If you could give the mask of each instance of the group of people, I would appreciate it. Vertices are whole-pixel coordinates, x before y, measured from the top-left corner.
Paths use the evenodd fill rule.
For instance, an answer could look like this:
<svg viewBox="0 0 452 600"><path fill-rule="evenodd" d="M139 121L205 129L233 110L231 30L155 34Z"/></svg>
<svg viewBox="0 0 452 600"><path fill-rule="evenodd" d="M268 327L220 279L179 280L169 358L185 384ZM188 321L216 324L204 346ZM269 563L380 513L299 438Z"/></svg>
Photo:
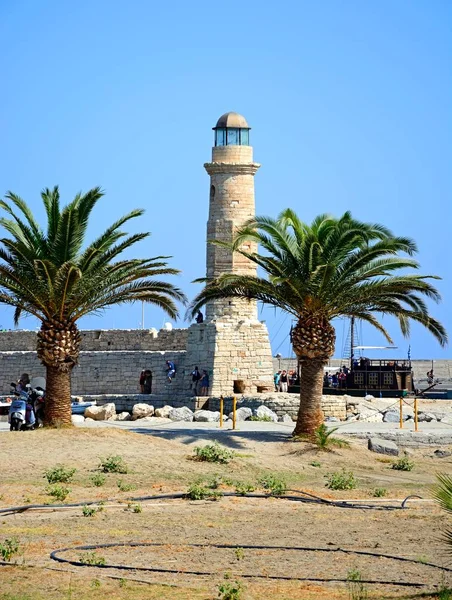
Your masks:
<svg viewBox="0 0 452 600"><path fill-rule="evenodd" d="M205 370L200 371L197 365L191 373L192 382L191 386L192 390L195 395L208 396L209 380L209 376L207 371Z"/></svg>
<svg viewBox="0 0 452 600"><path fill-rule="evenodd" d="M276 392L288 392L289 385L297 385L297 375L296 371L278 370L274 375L274 383Z"/></svg>
<svg viewBox="0 0 452 600"><path fill-rule="evenodd" d="M349 372L349 368L345 365L343 365L340 370L335 373L331 374L332 373L325 372L324 377L324 387L341 388L345 388L347 381L347 376Z"/></svg>
<svg viewBox="0 0 452 600"><path fill-rule="evenodd" d="M195 395L208 395L209 381L209 376L207 371L205 370L200 371L197 365L191 373L191 387ZM152 385L153 375L151 369L142 369L139 380L140 393L145 394L152 394ZM171 383L176 374L176 367L174 361L166 360L166 374L168 383Z"/></svg>

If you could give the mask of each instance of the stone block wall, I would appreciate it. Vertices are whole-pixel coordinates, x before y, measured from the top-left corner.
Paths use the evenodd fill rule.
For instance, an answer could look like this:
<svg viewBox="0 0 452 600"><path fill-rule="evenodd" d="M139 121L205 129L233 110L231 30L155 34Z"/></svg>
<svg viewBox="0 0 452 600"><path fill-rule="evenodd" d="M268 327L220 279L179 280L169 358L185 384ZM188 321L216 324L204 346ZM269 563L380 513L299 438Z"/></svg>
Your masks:
<svg viewBox="0 0 452 600"><path fill-rule="evenodd" d="M150 369L153 374L153 390L157 393L170 393L174 395L186 396L189 392L191 385L191 376L185 372L185 351L170 351L166 352L152 351L123 351L99 352L81 352L79 363L72 371L72 391L73 395L88 394L106 394L110 393L127 394L139 392L139 377L142 369ZM24 371L32 377L39 376L45 376L45 369L39 361L35 352L2 352L0 356L0 393L6 394L10 391L10 382L16 380ZM165 360L171 360L175 363L177 371L176 377L170 385L167 381Z"/></svg>
<svg viewBox="0 0 452 600"><path fill-rule="evenodd" d="M287 413L295 419L297 417L299 405L299 396L294 394L278 393L262 394L254 396L245 395L241 396L237 395L237 408L244 407L256 409L263 404L273 411L280 417ZM346 400L344 396L322 396L322 407L325 417L335 417L341 420L345 420L346 416ZM220 402L220 397L210 397L208 403L209 410L219 410ZM233 403L231 396L224 399L224 412L227 413L231 412Z"/></svg>
<svg viewBox="0 0 452 600"><path fill-rule="evenodd" d="M86 351L139 350L156 351L185 350L188 329L159 330L152 329L118 330L100 330L81 330L82 337L81 350ZM36 351L36 331L18 330L0 332L0 352L23 351Z"/></svg>

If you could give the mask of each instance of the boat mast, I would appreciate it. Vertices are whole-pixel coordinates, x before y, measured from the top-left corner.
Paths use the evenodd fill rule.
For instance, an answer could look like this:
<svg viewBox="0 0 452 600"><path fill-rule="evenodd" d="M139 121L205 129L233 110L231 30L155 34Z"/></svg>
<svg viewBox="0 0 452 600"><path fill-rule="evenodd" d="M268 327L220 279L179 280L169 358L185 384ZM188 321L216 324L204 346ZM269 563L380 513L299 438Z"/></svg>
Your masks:
<svg viewBox="0 0 452 600"><path fill-rule="evenodd" d="M355 318L353 315L351 318L351 322L350 326L351 330L350 353L350 367L351 371L353 369L354 351L354 332Z"/></svg>

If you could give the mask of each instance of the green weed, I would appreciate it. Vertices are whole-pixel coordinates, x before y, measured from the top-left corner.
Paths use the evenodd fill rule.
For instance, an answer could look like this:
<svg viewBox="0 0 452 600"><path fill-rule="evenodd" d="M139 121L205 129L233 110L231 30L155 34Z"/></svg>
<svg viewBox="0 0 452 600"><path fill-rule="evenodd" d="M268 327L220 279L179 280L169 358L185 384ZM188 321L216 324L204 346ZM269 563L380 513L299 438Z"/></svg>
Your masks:
<svg viewBox="0 0 452 600"><path fill-rule="evenodd" d="M352 471L347 471L343 468L341 471L326 474L327 482L325 485L330 489L335 490L349 490L357 488L357 481Z"/></svg>
<svg viewBox="0 0 452 600"><path fill-rule="evenodd" d="M86 565L92 566L96 566L105 565L106 561L104 557L99 555L94 551L87 552L79 554L79 561Z"/></svg>
<svg viewBox="0 0 452 600"><path fill-rule="evenodd" d="M382 497L386 496L387 492L387 489L385 488L376 487L371 493L372 496L375 497Z"/></svg>
<svg viewBox="0 0 452 600"><path fill-rule="evenodd" d="M110 455L105 458L99 460L101 461L99 467L103 473L115 473L124 474L128 473L128 467L124 460L121 456L115 455Z"/></svg>
<svg viewBox="0 0 452 600"><path fill-rule="evenodd" d="M97 487L100 487L104 485L106 481L106 476L102 473L96 473L90 477L90 480L93 485Z"/></svg>
<svg viewBox="0 0 452 600"><path fill-rule="evenodd" d="M353 569L348 572L347 577L347 586L350 600L367 600L369 596L367 587L362 581L362 577L360 571L356 569Z"/></svg>
<svg viewBox="0 0 452 600"><path fill-rule="evenodd" d="M97 511L97 510L95 507L87 505L84 505L82 509L82 513L84 517L90 517L94 516Z"/></svg>
<svg viewBox="0 0 452 600"><path fill-rule="evenodd" d="M237 494L245 496L247 494L255 491L255 486L252 484L244 482L237 482L235 485L235 490Z"/></svg>
<svg viewBox="0 0 452 600"><path fill-rule="evenodd" d="M61 502L65 500L71 491L70 489L64 486L60 485L50 485L46 487L46 492L56 500Z"/></svg>
<svg viewBox="0 0 452 600"><path fill-rule="evenodd" d="M229 583L227 580L218 586L218 600L241 600L242 596L242 592L244 591L242 584L236 580L234 583ZM228 577L225 573L225 579L228 579Z"/></svg>
<svg viewBox="0 0 452 600"><path fill-rule="evenodd" d="M408 457L404 456L405 457L402 457L392 464L392 469L403 471L412 471L415 465L414 462L410 461Z"/></svg>
<svg viewBox="0 0 452 600"><path fill-rule="evenodd" d="M244 549L241 547L237 547L234 552L237 560L239 561L244 559L245 554L244 553Z"/></svg>
<svg viewBox="0 0 452 600"><path fill-rule="evenodd" d="M5 539L3 543L0 543L0 555L4 561L9 562L14 555L18 554L20 550L20 546L19 541L15 538L11 538L9 539Z"/></svg>
<svg viewBox="0 0 452 600"><path fill-rule="evenodd" d="M195 482L189 486L186 496L192 500L201 500L205 499L214 500L218 500L222 495L220 491L210 488L209 488L202 484L202 482Z"/></svg>
<svg viewBox="0 0 452 600"><path fill-rule="evenodd" d="M264 489L269 490L271 494L276 496L284 494L287 488L286 483L283 479L273 474L269 474L262 477L258 480L259 485Z"/></svg>
<svg viewBox="0 0 452 600"><path fill-rule="evenodd" d="M43 477L46 478L49 484L60 483L69 483L72 479L76 471L76 468L67 468L63 465L59 464L45 471L44 472Z"/></svg>
<svg viewBox="0 0 452 600"><path fill-rule="evenodd" d="M126 483L121 479L117 481L117 486L120 492L127 492L135 489L137 487L132 484Z"/></svg>
<svg viewBox="0 0 452 600"><path fill-rule="evenodd" d="M234 457L234 452L222 446L216 441L212 444L208 444L204 446L200 447L195 447L194 451L195 455L195 460L225 464L229 463Z"/></svg>
<svg viewBox="0 0 452 600"><path fill-rule="evenodd" d="M322 466L320 462L318 461L313 461L309 463L310 465L311 466L319 468Z"/></svg>

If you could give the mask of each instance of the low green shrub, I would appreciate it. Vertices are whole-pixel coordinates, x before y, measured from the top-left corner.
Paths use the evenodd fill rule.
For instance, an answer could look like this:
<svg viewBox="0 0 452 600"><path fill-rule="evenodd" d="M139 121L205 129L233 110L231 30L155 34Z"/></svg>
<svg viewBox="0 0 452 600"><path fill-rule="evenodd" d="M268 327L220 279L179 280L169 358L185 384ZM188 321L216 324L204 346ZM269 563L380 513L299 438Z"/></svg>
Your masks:
<svg viewBox="0 0 452 600"><path fill-rule="evenodd" d="M96 487L100 487L104 485L106 481L106 476L102 473L94 473L90 478L91 483Z"/></svg>
<svg viewBox="0 0 452 600"><path fill-rule="evenodd" d="M69 483L72 479L76 471L76 468L67 468L63 465L60 464L44 471L43 477L46 478L49 484L60 483Z"/></svg>
<svg viewBox="0 0 452 600"><path fill-rule="evenodd" d="M405 457L402 457L392 464L392 469L403 471L412 471L415 465L414 462L410 461L408 457L404 456Z"/></svg>
<svg viewBox="0 0 452 600"><path fill-rule="evenodd" d="M195 460L225 464L229 463L234 457L234 452L222 446L217 442L212 443L214 444L208 444L204 446L200 447L195 447L194 451L195 455Z"/></svg>
<svg viewBox="0 0 452 600"><path fill-rule="evenodd" d="M268 490L271 494L276 496L284 494L287 488L286 483L282 478L276 475L272 474L267 475L263 476L258 480L259 485L264 489Z"/></svg>
<svg viewBox="0 0 452 600"><path fill-rule="evenodd" d="M9 562L14 555L18 554L20 550L20 546L19 541L15 538L8 538L3 541L0 545L0 555L4 561Z"/></svg>
<svg viewBox="0 0 452 600"><path fill-rule="evenodd" d="M65 500L69 494L71 490L65 486L54 484L56 485L50 485L46 487L46 492L56 500L61 502Z"/></svg>
<svg viewBox="0 0 452 600"><path fill-rule="evenodd" d="M135 485L125 482L121 479L117 481L117 486L120 492L127 492L135 489L136 487Z"/></svg>
<svg viewBox="0 0 452 600"><path fill-rule="evenodd" d="M226 581L218 586L218 600L241 600L244 589L240 582L236 581L234 583ZM225 574L225 579L229 579L228 578Z"/></svg>
<svg viewBox="0 0 452 600"><path fill-rule="evenodd" d="M87 552L79 554L79 561L87 565L96 566L105 565L106 561L105 557L99 555L94 551Z"/></svg>
<svg viewBox="0 0 452 600"><path fill-rule="evenodd" d="M382 497L386 496L387 492L387 490L388 489L384 488L377 487L376 489L375 487L371 494L374 497Z"/></svg>
<svg viewBox="0 0 452 600"><path fill-rule="evenodd" d="M101 457L99 467L103 473L115 473L124 474L128 473L128 467L124 460L121 456L117 455L110 455L103 459Z"/></svg>
<svg viewBox="0 0 452 600"><path fill-rule="evenodd" d="M247 494L255 491L255 486L252 484L244 482L237 482L235 485L235 489L236 493L243 496Z"/></svg>
<svg viewBox="0 0 452 600"><path fill-rule="evenodd" d="M357 481L352 471L347 471L343 468L341 471L326 474L327 482L325 485L330 489L335 490L349 490L357 488Z"/></svg>
<svg viewBox="0 0 452 600"><path fill-rule="evenodd" d="M201 482L195 482L189 486L186 495L187 498L193 500L201 500L205 499L214 500L218 500L222 495L222 493L215 489L209 488Z"/></svg>
<svg viewBox="0 0 452 600"><path fill-rule="evenodd" d="M322 466L320 462L318 461L313 461L309 463L310 465L311 466L319 468Z"/></svg>
<svg viewBox="0 0 452 600"><path fill-rule="evenodd" d="M362 576L359 570L353 569L348 572L347 577L347 586L350 600L366 600L369 598L367 586L362 582Z"/></svg>
<svg viewBox="0 0 452 600"><path fill-rule="evenodd" d="M82 513L84 517L90 517L94 516L97 511L97 510L94 506L84 505L82 508Z"/></svg>

